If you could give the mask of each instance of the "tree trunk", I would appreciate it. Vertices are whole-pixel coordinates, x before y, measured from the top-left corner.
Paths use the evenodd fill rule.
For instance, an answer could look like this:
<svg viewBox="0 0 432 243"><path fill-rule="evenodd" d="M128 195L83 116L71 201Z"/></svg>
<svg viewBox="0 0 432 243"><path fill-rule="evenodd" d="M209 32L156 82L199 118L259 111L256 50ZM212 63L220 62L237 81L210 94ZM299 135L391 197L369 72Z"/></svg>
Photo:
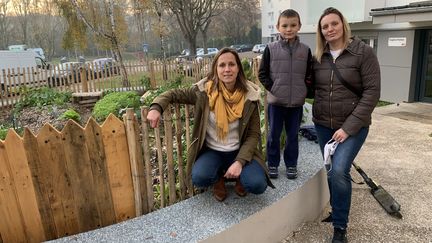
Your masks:
<svg viewBox="0 0 432 243"><path fill-rule="evenodd" d="M115 31L114 7L114 3L113 0L110 0L109 3L110 3L109 8L109 12L111 24L111 32L112 30L111 39L112 47L118 58L118 60L120 64L120 70L122 78L122 83L123 87L130 87L130 85L126 68L123 62L123 58L121 52L120 47L119 47Z"/></svg>

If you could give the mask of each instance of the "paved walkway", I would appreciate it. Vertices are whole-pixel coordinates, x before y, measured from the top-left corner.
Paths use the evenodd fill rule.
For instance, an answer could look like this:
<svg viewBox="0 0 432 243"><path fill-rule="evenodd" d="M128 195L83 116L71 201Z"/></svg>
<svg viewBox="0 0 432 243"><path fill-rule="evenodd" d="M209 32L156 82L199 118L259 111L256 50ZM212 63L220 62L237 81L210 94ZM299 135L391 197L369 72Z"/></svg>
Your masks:
<svg viewBox="0 0 432 243"><path fill-rule="evenodd" d="M357 157L356 161L372 179L383 186L401 205L402 220L389 216L369 192L369 188L365 185L353 185L352 206L349 220L348 237L349 242L419 242L432 243L432 104L418 103L403 103L377 108L373 114L373 123L370 128L370 132L365 144ZM330 242L333 230L331 224L318 221L307 223L281 242ZM362 177L352 168L352 173L354 181L360 181Z"/></svg>

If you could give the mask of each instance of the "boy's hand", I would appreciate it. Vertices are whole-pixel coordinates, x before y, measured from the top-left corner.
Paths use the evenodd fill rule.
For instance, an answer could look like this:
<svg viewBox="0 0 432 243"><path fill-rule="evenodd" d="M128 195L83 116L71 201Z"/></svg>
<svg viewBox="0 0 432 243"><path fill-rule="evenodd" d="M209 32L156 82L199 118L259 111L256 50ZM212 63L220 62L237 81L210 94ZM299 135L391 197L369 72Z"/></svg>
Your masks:
<svg viewBox="0 0 432 243"><path fill-rule="evenodd" d="M151 127L154 128L158 127L159 126L159 122L161 115L161 113L157 110L150 110L147 116L147 120L148 120Z"/></svg>

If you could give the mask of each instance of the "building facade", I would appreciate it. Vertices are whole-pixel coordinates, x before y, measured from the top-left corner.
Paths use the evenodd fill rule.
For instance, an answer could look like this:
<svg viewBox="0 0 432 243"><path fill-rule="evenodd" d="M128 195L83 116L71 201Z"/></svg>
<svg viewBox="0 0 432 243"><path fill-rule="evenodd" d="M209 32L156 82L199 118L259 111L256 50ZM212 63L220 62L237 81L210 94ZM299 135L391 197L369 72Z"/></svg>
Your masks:
<svg viewBox="0 0 432 243"><path fill-rule="evenodd" d="M285 9L292 8L299 12L303 24L299 34L301 41L309 45L314 52L315 46L315 35L317 28L317 22L323 10L328 7L334 7L340 10L349 21L353 34L374 48L376 52L381 68L382 83L381 100L393 102L432 102L432 1L375 0L262 0L262 39L263 43L274 41L278 33L275 26L279 15Z"/></svg>

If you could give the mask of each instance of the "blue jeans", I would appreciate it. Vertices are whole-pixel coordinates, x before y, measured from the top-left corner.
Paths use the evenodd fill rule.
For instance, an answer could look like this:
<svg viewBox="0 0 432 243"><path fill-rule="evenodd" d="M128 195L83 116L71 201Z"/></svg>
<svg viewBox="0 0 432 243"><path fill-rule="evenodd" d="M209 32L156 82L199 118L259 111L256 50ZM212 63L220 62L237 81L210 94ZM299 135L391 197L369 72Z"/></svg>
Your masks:
<svg viewBox="0 0 432 243"><path fill-rule="evenodd" d="M298 157L299 153L298 136L301 121L301 117L303 112L303 107L285 107L269 104L268 107L269 132L266 146L268 165L270 167L278 167L280 163L280 139L282 130L285 126L286 138L284 152L283 154L286 167L292 167L297 166Z"/></svg>
<svg viewBox="0 0 432 243"><path fill-rule="evenodd" d="M194 164L192 170L192 181L195 186L202 188L204 188L214 184L219 180L233 163L238 153L238 150L230 152L226 152L216 151L205 147ZM245 165L242 170L240 176L240 181L247 192L255 194L261 194L267 189L267 181L265 172L262 166L256 160L252 160Z"/></svg>
<svg viewBox="0 0 432 243"><path fill-rule="evenodd" d="M369 128L367 127L362 127L356 135L348 137L344 142L339 144L332 158L332 167L327 176L330 194L330 203L332 207L332 214L333 226L339 228L347 228L349 213L350 209L352 189L350 171L352 163L360 150L368 134ZM332 137L332 136L337 129L333 129L316 124L315 127L317 132L319 145L322 153L325 145Z"/></svg>

